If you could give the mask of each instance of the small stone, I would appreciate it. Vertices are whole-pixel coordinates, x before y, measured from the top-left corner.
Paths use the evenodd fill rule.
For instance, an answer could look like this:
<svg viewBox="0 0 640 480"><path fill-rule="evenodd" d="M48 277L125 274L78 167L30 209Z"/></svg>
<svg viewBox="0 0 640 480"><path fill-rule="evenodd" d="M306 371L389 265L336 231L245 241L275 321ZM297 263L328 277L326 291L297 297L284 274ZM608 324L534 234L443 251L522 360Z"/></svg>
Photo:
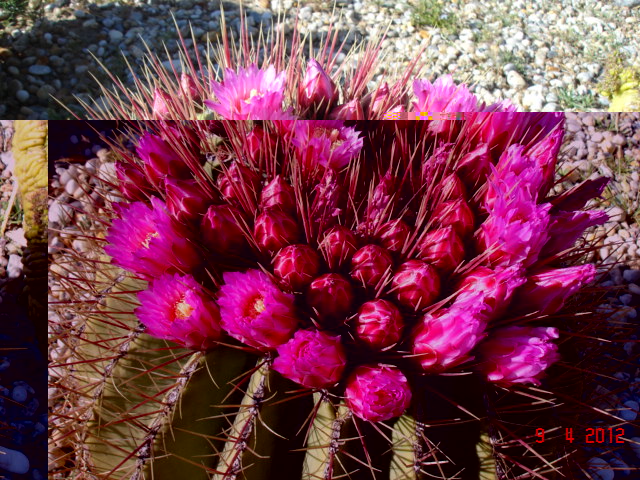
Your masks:
<svg viewBox="0 0 640 480"><path fill-rule="evenodd" d="M630 283L628 286L629 291L634 294L636 295L640 295L640 286L634 283Z"/></svg>
<svg viewBox="0 0 640 480"><path fill-rule="evenodd" d="M624 420L632 422L636 420L638 413L639 408L640 410L640 406L637 401L629 400L624 403L624 408L620 408L620 415Z"/></svg>
<svg viewBox="0 0 640 480"><path fill-rule="evenodd" d="M28 91L21 89L23 90L18 90L15 95L16 99L22 103L23 103L27 102L30 96Z"/></svg>
<svg viewBox="0 0 640 480"><path fill-rule="evenodd" d="M70 195L73 195L75 191L79 188L79 186L76 180L72 178L66 183L65 187L65 191Z"/></svg>
<svg viewBox="0 0 640 480"><path fill-rule="evenodd" d="M21 452L4 447L0 447L0 468L16 474L25 474L29 471L30 467L28 458Z"/></svg>
<svg viewBox="0 0 640 480"><path fill-rule="evenodd" d="M110 30L109 33L109 38L111 43L116 44L120 42L123 38L123 33L117 30Z"/></svg>
<svg viewBox="0 0 640 480"><path fill-rule="evenodd" d="M28 72L33 75L40 76L46 75L50 74L52 70L49 66L45 65L35 64L36 65L32 65L28 68Z"/></svg>
<svg viewBox="0 0 640 480"><path fill-rule="evenodd" d="M7 273L9 278L16 278L20 277L23 268L21 255L14 254L10 254L7 266Z"/></svg>
<svg viewBox="0 0 640 480"><path fill-rule="evenodd" d="M506 73L506 77L507 83L510 87L517 90L521 90L525 88L527 84L523 77L515 70L511 70Z"/></svg>
<svg viewBox="0 0 640 480"><path fill-rule="evenodd" d="M619 223L625 221L626 216L626 212L621 208L616 206L609 208L605 210L606 212L609 216L609 222L614 222Z"/></svg>
<svg viewBox="0 0 640 480"><path fill-rule="evenodd" d="M28 393L27 389L23 386L16 386L12 391L12 398L15 402L22 403L26 401L28 397Z"/></svg>
<svg viewBox="0 0 640 480"><path fill-rule="evenodd" d="M639 281L640 281L640 270L632 269L628 269L623 272L623 276L624 280L630 283L635 283Z"/></svg>
<svg viewBox="0 0 640 480"><path fill-rule="evenodd" d="M624 294L620 296L619 299L624 305L628 305L632 302L632 298L633 298L631 294Z"/></svg>

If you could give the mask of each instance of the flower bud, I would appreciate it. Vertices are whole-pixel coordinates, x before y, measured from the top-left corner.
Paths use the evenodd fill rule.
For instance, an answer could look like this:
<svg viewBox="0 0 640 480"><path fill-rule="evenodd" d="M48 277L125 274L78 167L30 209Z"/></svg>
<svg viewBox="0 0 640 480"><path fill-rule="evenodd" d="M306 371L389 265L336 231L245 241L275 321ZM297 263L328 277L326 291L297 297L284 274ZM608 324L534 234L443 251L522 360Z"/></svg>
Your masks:
<svg viewBox="0 0 640 480"><path fill-rule="evenodd" d="M419 247L419 258L427 262L443 273L447 273L453 271L463 260L465 255L464 246L462 241L451 225L444 228L440 228L427 233L424 238Z"/></svg>
<svg viewBox="0 0 640 480"><path fill-rule="evenodd" d="M217 253L222 254L238 253L248 247L247 240L240 226L241 218L240 212L235 208L222 205L212 205L208 209L201 223L201 232L206 246Z"/></svg>
<svg viewBox="0 0 640 480"><path fill-rule="evenodd" d="M368 287L375 288L387 273L391 272L393 265L393 261L389 252L385 249L376 245L370 244L360 249L353 255L351 263L352 268L351 273L352 278L358 282Z"/></svg>
<svg viewBox="0 0 640 480"><path fill-rule="evenodd" d="M549 327L525 327L513 326L494 331L490 338L479 346L480 361L477 368L484 373L490 381L505 385L509 385L517 383L530 383L534 385L540 385L540 379L546 369L552 364L560 359L557 346L551 342L559 337L558 329Z"/></svg>
<svg viewBox="0 0 640 480"><path fill-rule="evenodd" d="M290 245L282 249L276 256L274 260L274 274L280 279L282 284L291 290L298 291L310 284L320 270L320 259L318 253L313 249L307 245Z"/></svg>
<svg viewBox="0 0 640 480"><path fill-rule="evenodd" d="M400 266L393 278L392 285L392 289L396 296L400 304L417 311L424 308L432 303L440 295L440 280L436 271L433 267L426 263L418 260L410 260Z"/></svg>
<svg viewBox="0 0 640 480"><path fill-rule="evenodd" d="M331 336L319 331L303 330L298 330L288 342L278 347L278 354L273 363L273 368L287 378L307 388L324 388L329 387L340 381L346 362L346 356L344 347L341 342L340 336Z"/></svg>
<svg viewBox="0 0 640 480"><path fill-rule="evenodd" d="M165 181L166 199L167 207L172 216L184 223L199 219L212 201L210 196L196 180L186 180L174 179L167 177Z"/></svg>
<svg viewBox="0 0 640 480"><path fill-rule="evenodd" d="M256 219L254 227L254 234L255 240L258 246L262 251L274 253L287 245L294 243L300 239L300 231L298 226L294 219L288 215L278 210L270 209L260 214Z"/></svg>
<svg viewBox="0 0 640 480"><path fill-rule="evenodd" d="M378 231L377 237L385 248L394 252L401 252L406 244L411 233L411 230L407 224L401 220L398 219L387 222L381 226L379 233Z"/></svg>
<svg viewBox="0 0 640 480"><path fill-rule="evenodd" d="M270 351L285 343L290 339L297 328L299 322L295 312L294 301L294 295L281 292L266 274L259 270L249 270L245 272L225 272L223 276L224 284L220 287L218 303L220 307L222 327L233 337L245 344L262 351Z"/></svg>
<svg viewBox="0 0 640 480"><path fill-rule="evenodd" d="M324 108L325 111L332 107L338 100L338 91L334 83L316 60L310 58L303 82L299 91L299 103L304 109L312 106Z"/></svg>
<svg viewBox="0 0 640 480"><path fill-rule="evenodd" d="M138 293L141 304L134 312L138 318L146 327L149 334L156 337L173 341L189 348L205 350L215 345L217 340L221 337L220 316L218 307L211 297L206 294L198 282L191 275L164 274L151 282L148 289Z"/></svg>
<svg viewBox="0 0 640 480"><path fill-rule="evenodd" d="M333 273L320 276L309 285L306 296L307 302L318 314L322 321L343 323L347 316L351 311L352 304L354 299L353 289L349 281L341 275Z"/></svg>
<svg viewBox="0 0 640 480"><path fill-rule="evenodd" d="M266 185L261 193L261 200L260 205L265 210L269 208L278 208L287 213L296 214L296 206L295 193L293 187L284 180L281 175L276 175L273 180Z"/></svg>
<svg viewBox="0 0 640 480"><path fill-rule="evenodd" d="M376 350L382 350L395 344L400 340L404 325L402 316L399 310L392 302L382 299L378 299L363 304L359 310L354 322L355 337L363 343Z"/></svg>
<svg viewBox="0 0 640 480"><path fill-rule="evenodd" d="M153 115L155 119L167 119L170 115L168 104L171 99L169 95L161 90L157 88L154 91L154 97L152 109Z"/></svg>
<svg viewBox="0 0 640 480"><path fill-rule="evenodd" d="M549 315L561 310L568 298L578 292L581 288L595 279L596 270L593 264L587 264L563 268L546 268L528 277L526 282L516 293L514 304L519 312L536 312L543 315Z"/></svg>
<svg viewBox="0 0 640 480"><path fill-rule="evenodd" d="M442 182L442 200L445 201L451 200L462 199L466 198L466 189L464 185L456 173L452 173L444 178Z"/></svg>
<svg viewBox="0 0 640 480"><path fill-rule="evenodd" d="M195 81L192 76L184 72L180 76L180 87L182 95L196 102L201 100L201 94Z"/></svg>
<svg viewBox="0 0 640 480"><path fill-rule="evenodd" d="M458 235L463 238L474 230L474 216L467 203L463 198L457 198L459 199L442 202L436 209L436 211L432 218L433 223L442 227L452 226Z"/></svg>
<svg viewBox="0 0 640 480"><path fill-rule="evenodd" d="M366 118L371 119L375 117L380 117L383 113L388 113L382 110L390 95L389 87L387 82L382 83L376 90L365 95L362 100L362 105L363 109L366 113Z"/></svg>
<svg viewBox="0 0 640 480"><path fill-rule="evenodd" d="M319 246L330 269L334 270L339 268L344 264L348 263L357 249L357 243L356 238L352 231L345 227L337 225L331 228L325 232L324 237Z"/></svg>
<svg viewBox="0 0 640 480"><path fill-rule="evenodd" d="M402 415L409 406L411 401L411 390L407 379L403 373L395 367L382 365L358 367L348 379L345 390L345 398L347 405L356 416L364 420L375 422L385 421Z"/></svg>
<svg viewBox="0 0 640 480"><path fill-rule="evenodd" d="M144 164L144 169L150 181L156 188L160 189L164 184L165 177L178 178L191 178L191 173L189 168L185 162L167 142L158 136L146 133L140 140L136 150L137 154L142 160Z"/></svg>
<svg viewBox="0 0 640 480"><path fill-rule="evenodd" d="M242 204L242 199L255 199L260 190L260 178L253 170L236 162L232 162L228 169L220 174L217 180L217 185L222 195L226 200Z"/></svg>
<svg viewBox="0 0 640 480"><path fill-rule="evenodd" d="M125 198L132 201L141 201L146 202L150 195L151 188L152 188L144 174L137 167L132 164L123 162L116 162L115 165L117 177L119 181L119 189Z"/></svg>
<svg viewBox="0 0 640 480"><path fill-rule="evenodd" d="M344 120L365 120L363 109L358 99L354 99L346 103L337 106L329 113L329 119Z"/></svg>

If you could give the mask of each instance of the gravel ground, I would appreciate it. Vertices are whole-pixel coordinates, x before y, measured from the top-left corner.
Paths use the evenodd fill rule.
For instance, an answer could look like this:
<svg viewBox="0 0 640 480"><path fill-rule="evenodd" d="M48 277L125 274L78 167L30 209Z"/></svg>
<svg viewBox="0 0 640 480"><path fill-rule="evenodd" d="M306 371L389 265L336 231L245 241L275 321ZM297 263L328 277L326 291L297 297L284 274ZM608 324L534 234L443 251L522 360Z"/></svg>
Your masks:
<svg viewBox="0 0 640 480"><path fill-rule="evenodd" d="M606 62L617 51L640 66L640 41L635 33L640 19L640 2L632 0L539 0L535 1L459 0L336 0L343 17L331 22L332 4L316 0L301 2L299 12L293 0L250 0L245 2L250 31L256 33L261 23L268 25L282 11L289 30L297 16L301 30L318 39L330 24L345 36L351 30L346 46L381 32L390 24L385 45L386 60L383 74L405 65L421 47L426 47L427 78L450 72L457 81L472 83L478 96L487 103L508 97L524 111L597 111L606 109L607 100L596 93L596 85L603 75ZM129 2L88 3L84 0L58 0L46 4L44 18L27 27L7 28L0 38L0 118L67 118L64 110L49 97L53 95L72 108L78 107L73 93L86 100L99 94L92 76L107 80L92 55L104 63L110 72L126 79L127 66L120 52L139 70L146 42L154 52L162 52L164 41L171 57L177 59L176 35L171 13L175 16L179 29L188 36L190 22L203 54L206 40L219 38L221 12L218 2L149 0ZM227 22L236 32L239 24L237 3L224 3Z"/></svg>
<svg viewBox="0 0 640 480"><path fill-rule="evenodd" d="M11 195L17 187L12 180L13 159L9 150L12 121L1 121L0 126L0 223L8 216L6 231L0 237L0 479L27 480L37 480L46 478L46 466L45 459L47 418L45 396L45 362L34 342L34 332L27 316L22 293L24 286L22 275L22 253L27 244L22 227L21 208L16 204L11 208Z"/></svg>
<svg viewBox="0 0 640 480"><path fill-rule="evenodd" d="M638 330L640 307L640 196L638 188L638 174L640 163L640 113L626 114L608 114L604 113L582 114L568 113L567 117L566 134L559 161L559 171L566 179L554 187L559 192L589 178L605 175L613 178L602 200L598 200L599 208L606 208L612 220L586 235L587 242L601 237L593 254L593 261L603 261L600 285L612 288L599 308L608 316L607 323L620 326L609 341L618 342L618 348L611 349L614 375L597 386L604 400L599 406L632 422L637 419L640 396L640 380ZM78 238L78 225L90 225L85 203L95 184L87 173L100 171L103 176L113 170L109 152L95 144L78 142L78 136L69 134L69 142L74 145L72 163L58 161L51 183L49 252L53 259L52 269L74 261L74 251L86 256L88 246L85 240ZM596 473L593 480L630 479L640 466L640 427L627 425L624 438L631 439L620 448L593 447L591 465ZM52 437L50 469L61 468L65 463L59 460L69 451L64 439L64 419L53 419L52 429L60 429L57 436ZM55 405L61 394L60 385L64 385L66 373L63 367L50 370L50 403ZM61 340L50 349L51 360L60 363L73 361L72 352ZM50 302L69 300L69 294L50 278ZM69 328L70 316L63 319L50 312L50 331L54 334L61 328ZM598 424L593 428L605 428L618 426ZM59 134L58 138L65 139L66 135Z"/></svg>

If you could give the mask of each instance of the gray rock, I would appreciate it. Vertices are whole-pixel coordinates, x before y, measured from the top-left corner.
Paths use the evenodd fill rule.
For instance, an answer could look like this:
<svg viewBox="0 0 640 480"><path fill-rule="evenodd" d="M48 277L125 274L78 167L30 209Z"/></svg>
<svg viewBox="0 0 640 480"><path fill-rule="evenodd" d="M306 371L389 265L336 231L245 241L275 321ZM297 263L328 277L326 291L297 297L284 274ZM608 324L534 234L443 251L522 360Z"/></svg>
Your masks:
<svg viewBox="0 0 640 480"><path fill-rule="evenodd" d="M506 80L508 85L512 88L517 90L521 90L525 88L527 84L523 77L515 70L511 70L506 73Z"/></svg>
<svg viewBox="0 0 640 480"><path fill-rule="evenodd" d="M10 278L16 278L20 276L22 272L23 267L22 263L22 259L19 255L13 254L9 256L9 260L7 266L7 273Z"/></svg>
<svg viewBox="0 0 640 480"><path fill-rule="evenodd" d="M10 473L25 474L29 471L30 465L28 458L21 452L4 447L0 447L0 468L9 471Z"/></svg>
<svg viewBox="0 0 640 480"><path fill-rule="evenodd" d="M39 76L46 75L50 74L52 70L49 66L45 65L35 64L36 65L32 65L28 68L28 72L33 75Z"/></svg>
<svg viewBox="0 0 640 480"><path fill-rule="evenodd" d="M15 95L16 98L19 102L24 103L28 101L30 96L28 91L21 89L16 92Z"/></svg>
<svg viewBox="0 0 640 480"><path fill-rule="evenodd" d="M623 276L624 280L630 283L637 283L640 279L640 270L630 269L628 269L623 272Z"/></svg>
<svg viewBox="0 0 640 480"><path fill-rule="evenodd" d="M109 38L111 43L116 44L120 42L123 38L124 34L118 30L110 30L109 33Z"/></svg>

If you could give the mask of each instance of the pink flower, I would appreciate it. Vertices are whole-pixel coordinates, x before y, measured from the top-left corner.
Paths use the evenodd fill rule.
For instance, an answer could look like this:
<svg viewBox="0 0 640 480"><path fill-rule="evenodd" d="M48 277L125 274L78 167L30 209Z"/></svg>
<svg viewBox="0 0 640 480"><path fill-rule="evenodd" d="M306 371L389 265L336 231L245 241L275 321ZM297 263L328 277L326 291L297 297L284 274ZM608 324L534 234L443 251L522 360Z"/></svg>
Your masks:
<svg viewBox="0 0 640 480"><path fill-rule="evenodd" d="M192 101L201 101L201 94L195 81L193 77L189 74L182 72L180 79L180 87L181 93Z"/></svg>
<svg viewBox="0 0 640 480"><path fill-rule="evenodd" d="M273 368L287 378L308 388L327 388L340 381L346 362L346 353L339 336L331 336L319 331L303 330L298 330L288 342L279 346L277 350L278 354L273 363Z"/></svg>
<svg viewBox="0 0 640 480"><path fill-rule="evenodd" d="M350 161L358 156L363 145L363 139L353 127L345 127L342 121L337 120L331 121L317 120L319 121L299 121L295 123L295 132L291 142L297 148L297 157L305 168L312 170L318 165L328 168L339 170L348 165Z"/></svg>
<svg viewBox="0 0 640 480"><path fill-rule="evenodd" d="M560 195L550 200L555 209L563 211L572 211L582 209L590 199L600 196L611 179L604 177L600 177L594 180L588 180L572 188Z"/></svg>
<svg viewBox="0 0 640 480"><path fill-rule="evenodd" d="M489 262L495 266L506 266L521 262L525 266L529 266L536 262L544 245L548 239L548 233L551 204L547 203L538 205L530 197L526 189L509 189L501 187L494 203L489 209L489 216L477 232L477 242L479 250L487 252Z"/></svg>
<svg viewBox="0 0 640 480"><path fill-rule="evenodd" d="M436 207L436 211L432 217L432 221L438 226L443 227L451 226L462 239L473 230L475 219L473 214L466 201L461 198L456 199L443 202Z"/></svg>
<svg viewBox="0 0 640 480"><path fill-rule="evenodd" d="M486 267L479 267L464 276L457 287L457 292L461 295L473 295L480 294L479 298L488 308L485 312L486 316L491 319L496 318L502 315L508 307L515 290L525 282L524 272L521 265L517 264L507 268L498 268L494 270Z"/></svg>
<svg viewBox="0 0 640 480"><path fill-rule="evenodd" d="M379 364L375 366L359 366L348 379L345 390L345 400L347 405L356 416L364 420L375 422L384 421L402 415L409 406L411 401L411 390L406 377L400 370L392 366L383 365Z"/></svg>
<svg viewBox="0 0 640 480"><path fill-rule="evenodd" d="M245 272L225 272L223 276L224 284L220 287L218 303L221 311L221 325L230 335L245 344L262 351L273 350L289 340L298 326L298 319L295 313L294 302L294 295L282 293L266 274L258 270L249 270Z"/></svg>
<svg viewBox="0 0 640 480"><path fill-rule="evenodd" d="M298 291L310 284L320 270L320 258L316 250L307 245L291 245L283 248L274 259L274 273L280 280L283 285L292 290Z"/></svg>
<svg viewBox="0 0 640 480"><path fill-rule="evenodd" d="M387 348L395 344L400 340L404 326L403 318L399 310L392 302L381 299L366 302L361 306L354 321L354 328L356 338L373 349L382 350Z"/></svg>
<svg viewBox="0 0 640 480"><path fill-rule="evenodd" d="M400 304L416 311L424 308L431 304L440 294L440 280L438 275L434 268L427 263L419 260L409 260L400 266L393 277L392 286L392 290Z"/></svg>
<svg viewBox="0 0 640 480"><path fill-rule="evenodd" d="M472 295L465 295L456 300L450 308L442 309L424 316L413 332L413 338L412 353L423 369L429 372L439 372L460 364L472 358L469 354L483 337L487 322L486 312L487 308L483 301L482 293L476 293Z"/></svg>
<svg viewBox="0 0 640 480"><path fill-rule="evenodd" d="M226 69L224 81L220 83L212 81L211 88L217 100L204 100L205 105L225 119L230 120L239 120L258 119L263 120L285 118L289 117L282 110L282 105L284 94L285 72L276 73L275 68L271 65L265 70L259 69L256 65L252 65L247 68L239 68L237 73L230 69Z"/></svg>
<svg viewBox="0 0 640 480"><path fill-rule="evenodd" d="M311 106L320 107L324 109L329 109L338 101L338 91L334 83L316 60L310 58L305 76L299 89L299 103L303 108L307 108Z"/></svg>
<svg viewBox="0 0 640 480"><path fill-rule="evenodd" d="M328 118L334 120L365 120L364 111L360 102L356 97L350 101L346 103L336 106L329 114Z"/></svg>
<svg viewBox="0 0 640 480"><path fill-rule="evenodd" d="M138 155L143 161L145 171L150 181L155 187L160 188L164 186L164 179L168 176L174 178L190 178L191 175L190 170L185 162L169 144L160 137L146 132L139 141L136 151Z"/></svg>
<svg viewBox="0 0 640 480"><path fill-rule="evenodd" d="M115 165L117 177L119 181L119 187L120 191L126 199L133 201L141 201L146 202L151 195L151 186L144 174L134 163L116 162Z"/></svg>
<svg viewBox="0 0 640 480"><path fill-rule="evenodd" d="M578 238L582 235L587 228L605 223L609 217L604 211L585 211L565 212L561 211L551 216L551 221L549 231L549 238L542 251L541 257L551 256L560 252L573 246Z"/></svg>
<svg viewBox="0 0 640 480"><path fill-rule="evenodd" d="M519 312L537 312L541 314L553 314L562 308L569 297L575 294L584 286L590 283L595 279L596 271L595 266L591 264L562 268L548 268L541 270L527 278L527 282L517 291L514 304Z"/></svg>
<svg viewBox="0 0 640 480"><path fill-rule="evenodd" d="M260 191L261 184L259 175L250 168L243 165L235 161L217 177L217 185L223 197L235 204L240 205L251 204Z"/></svg>
<svg viewBox="0 0 640 480"><path fill-rule="evenodd" d="M478 364L478 369L484 373L490 381L505 385L520 383L531 383L535 385L540 385L540 378L545 370L560 358L557 352L557 346L551 342L559 337L558 329L549 327L520 327L516 326L496 330L487 341L481 344L479 351L482 362Z"/></svg>
<svg viewBox="0 0 640 480"><path fill-rule="evenodd" d="M370 119L379 118L389 110L384 108L390 97L390 90L387 82L382 83L376 90L365 95L362 100L362 106L365 113L365 118Z"/></svg>
<svg viewBox="0 0 640 480"><path fill-rule="evenodd" d="M456 85L450 75L444 75L433 82L417 79L413 83L413 89L414 93L417 98L417 102L413 104L412 111L417 113L422 112L428 112L432 113L437 112L445 113L458 112L475 112L479 110L478 99L467 89L466 85Z"/></svg>
<svg viewBox="0 0 640 480"><path fill-rule="evenodd" d="M110 243L105 248L105 252L112 257L112 262L121 267L139 274L142 278L149 279L165 273L187 272L197 265L203 260L189 239L185 238L183 227L170 217L163 202L155 197L151 199L151 208L142 202L137 202L118 206L120 218L113 220L112 225L108 230L106 239Z"/></svg>
<svg viewBox="0 0 640 480"><path fill-rule="evenodd" d="M406 223L399 219L397 219L385 223L381 226L379 231L376 236L383 246L388 250L394 252L401 252L407 244L412 232L410 227Z"/></svg>
<svg viewBox="0 0 640 480"><path fill-rule="evenodd" d="M147 290L138 293L141 305L134 311L138 318L147 328L147 333L154 336L172 341L193 349L205 350L214 346L221 335L219 306L206 294L198 282L190 275L164 274L152 282Z"/></svg>

